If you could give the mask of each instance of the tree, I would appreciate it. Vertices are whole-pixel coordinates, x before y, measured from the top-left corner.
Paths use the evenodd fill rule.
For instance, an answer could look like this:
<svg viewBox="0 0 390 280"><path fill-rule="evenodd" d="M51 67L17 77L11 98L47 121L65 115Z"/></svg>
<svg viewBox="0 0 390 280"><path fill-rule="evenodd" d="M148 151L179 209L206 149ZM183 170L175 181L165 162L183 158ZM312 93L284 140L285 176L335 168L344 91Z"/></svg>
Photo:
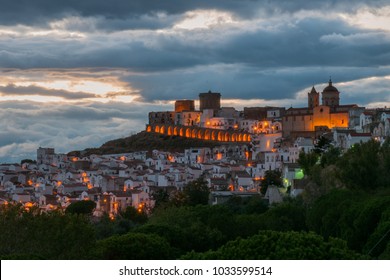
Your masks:
<svg viewBox="0 0 390 280"><path fill-rule="evenodd" d="M321 197L311 205L307 217L307 223L309 230L312 230L326 238L333 237L341 238L345 240L350 248L360 253L368 254L372 257L379 257L386 249L387 244L390 240L390 235L386 234L390 227L390 199L388 196L374 195L367 195L367 193L348 190L334 190Z"/></svg>
<svg viewBox="0 0 390 280"><path fill-rule="evenodd" d="M155 213L153 215L146 226L153 225L170 227L175 232L174 236L179 236L172 245L183 251L189 251L193 250L198 251L204 251L212 248L216 248L224 243L229 239L228 235L232 233L235 225L230 212L224 207L214 207L207 205L197 205L195 206L171 207ZM180 230L180 234L176 233Z"/></svg>
<svg viewBox="0 0 390 280"><path fill-rule="evenodd" d="M277 170L267 170L266 172L265 170L265 175L263 180L261 184L261 188L260 190L262 194L265 194L267 190L269 185L282 186L281 171Z"/></svg>
<svg viewBox="0 0 390 280"><path fill-rule="evenodd" d="M322 136L319 137L317 142L316 143L314 147L314 152L318 154L321 154L328 150L331 146L331 140L327 138L322 135Z"/></svg>
<svg viewBox="0 0 390 280"><path fill-rule="evenodd" d="M145 211L141 209L138 209L138 210L131 206L127 206L124 212L123 210L120 214L121 217L131 221L137 224L143 224L147 222L148 218L148 217Z"/></svg>
<svg viewBox="0 0 390 280"><path fill-rule="evenodd" d="M23 165L25 163L32 163L36 164L37 163L36 160L28 159L24 159L20 161L22 162L19 164Z"/></svg>
<svg viewBox="0 0 390 280"><path fill-rule="evenodd" d="M327 242L320 236L312 232L294 232L260 231L259 234L250 237L246 239L239 238L226 244L214 251L209 251L205 253L190 253L182 257L185 259L220 259L235 260L239 259L244 260L254 260L271 259L275 260L286 259L302 260L335 259L361 259L366 257L349 250L344 240L330 238Z"/></svg>
<svg viewBox="0 0 390 280"><path fill-rule="evenodd" d="M265 229L271 230L286 231L294 230L295 231L307 230L306 221L306 210L303 204L303 201L299 199L290 199L272 207L266 212L261 215L264 223Z"/></svg>
<svg viewBox="0 0 390 280"><path fill-rule="evenodd" d="M209 196L210 192L206 181L204 181L202 177L198 179L193 181L189 183L184 187L184 191L183 191L186 196L186 204L189 205L193 206L199 204L207 205L209 201Z"/></svg>
<svg viewBox="0 0 390 280"><path fill-rule="evenodd" d="M166 189L158 189L151 194L152 199L155 201L154 208L155 209L156 209L163 206L168 204L169 202L169 194Z"/></svg>
<svg viewBox="0 0 390 280"><path fill-rule="evenodd" d="M321 156L320 161L321 166L324 167L336 164L339 159L341 155L341 149L337 147L330 146Z"/></svg>
<svg viewBox="0 0 390 280"><path fill-rule="evenodd" d="M69 214L80 214L91 215L93 211L96 207L96 203L94 201L88 200L81 200L83 201L79 201L72 203L67 207L65 212Z"/></svg>
<svg viewBox="0 0 390 280"><path fill-rule="evenodd" d="M340 180L344 183L347 188L364 190L369 191L376 189L382 185L382 176L388 176L382 173L381 160L380 153L381 151L379 142L372 140L365 143L356 144L351 148L338 160L337 165L339 171Z"/></svg>
<svg viewBox="0 0 390 280"><path fill-rule="evenodd" d="M312 174L312 170L315 165L317 164L319 157L319 156L316 152L312 151L308 153L301 152L299 155L299 157L298 162L301 167L306 175L310 176Z"/></svg>
<svg viewBox="0 0 390 280"><path fill-rule="evenodd" d="M94 258L108 260L155 260L172 259L172 249L167 241L163 238L153 234L135 233L131 232L124 235L118 236L116 235L100 241L97 244Z"/></svg>
<svg viewBox="0 0 390 280"><path fill-rule="evenodd" d="M63 213L54 211L49 213L42 213L36 209L27 210L19 205L8 205L0 210L0 255L5 257L14 258L25 256L29 258L52 259L86 259L90 258L91 249L94 248L96 239L94 229L90 223L89 218L84 215L63 214Z"/></svg>

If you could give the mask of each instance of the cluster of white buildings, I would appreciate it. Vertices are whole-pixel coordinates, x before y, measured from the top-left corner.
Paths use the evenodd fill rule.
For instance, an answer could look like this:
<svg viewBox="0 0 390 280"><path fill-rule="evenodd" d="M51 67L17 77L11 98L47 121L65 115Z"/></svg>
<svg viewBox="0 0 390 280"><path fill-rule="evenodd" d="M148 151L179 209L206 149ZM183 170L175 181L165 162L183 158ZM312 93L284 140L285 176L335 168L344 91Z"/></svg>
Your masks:
<svg viewBox="0 0 390 280"><path fill-rule="evenodd" d="M54 148L38 148L37 153L37 161L20 164L0 164L0 204L15 203L23 203L26 207L39 206L44 212L60 208L64 209L73 202L84 200L91 200L97 203L94 215L99 216L106 212L112 216L129 206L139 209L149 209L154 203L152 194L157 190L162 189L172 192L180 190L188 183L201 177L205 179L211 191L210 203L218 203L221 199L235 195L245 196L259 195L260 182L266 170L279 169L289 166L284 174L287 188L296 178L295 173L300 169L295 163L295 168L291 169L297 159L298 151L303 148L299 140L294 148L283 150L275 147L274 143L268 148L256 152L256 157L248 159L248 150L262 149L262 145L240 145L228 144L212 148L195 148L187 149L182 153L172 153L154 150L151 154L144 152L137 152L124 154L102 155L93 155L82 157L75 157L62 154L56 154Z"/></svg>

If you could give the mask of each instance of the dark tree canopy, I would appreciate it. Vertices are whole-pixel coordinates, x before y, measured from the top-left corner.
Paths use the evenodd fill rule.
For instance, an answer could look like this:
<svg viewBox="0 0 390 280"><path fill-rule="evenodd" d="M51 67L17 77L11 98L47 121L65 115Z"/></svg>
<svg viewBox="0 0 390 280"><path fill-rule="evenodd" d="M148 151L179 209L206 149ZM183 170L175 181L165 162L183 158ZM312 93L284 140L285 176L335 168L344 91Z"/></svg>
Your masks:
<svg viewBox="0 0 390 280"><path fill-rule="evenodd" d="M157 259L155 260L170 259L172 256L172 250L168 242L163 238L153 234L133 233L129 233L119 236L116 235L103 240L97 243L96 253L95 257L99 259L112 260L150 260Z"/></svg>
<svg viewBox="0 0 390 280"><path fill-rule="evenodd" d="M246 260L254 260L269 259L278 260L282 259L305 260L354 259L359 259L363 257L348 249L346 243L339 239L330 238L327 242L321 236L311 232L292 232L262 231L258 234L246 239L237 239L228 243L215 251L209 251L205 253L189 253L182 258L187 259L191 259Z"/></svg>
<svg viewBox="0 0 390 280"><path fill-rule="evenodd" d="M70 204L66 209L66 213L73 214L85 214L90 215L96 207L96 203L94 201L88 200L81 200L83 201L78 201Z"/></svg>
<svg viewBox="0 0 390 280"><path fill-rule="evenodd" d="M282 184L281 171L277 170L267 170L266 172L265 170L265 175L263 180L261 184L261 193L264 194L265 194L268 188L268 186L272 185L279 186L277 187L282 186Z"/></svg>
<svg viewBox="0 0 390 280"><path fill-rule="evenodd" d="M200 178L196 180L189 183L184 187L184 191L183 191L186 196L186 198L187 204L193 206L199 204L207 205L209 201L209 196L210 192L207 183L203 178Z"/></svg>

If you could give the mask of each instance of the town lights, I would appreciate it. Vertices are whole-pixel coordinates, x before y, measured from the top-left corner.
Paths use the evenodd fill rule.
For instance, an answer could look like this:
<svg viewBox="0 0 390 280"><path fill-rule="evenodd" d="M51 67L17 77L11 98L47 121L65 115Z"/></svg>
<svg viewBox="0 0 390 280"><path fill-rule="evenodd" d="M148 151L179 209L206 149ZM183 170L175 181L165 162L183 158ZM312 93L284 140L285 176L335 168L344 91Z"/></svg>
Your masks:
<svg viewBox="0 0 390 280"><path fill-rule="evenodd" d="M140 213L143 212L144 204L145 203L139 203L138 205L138 209L136 210Z"/></svg>

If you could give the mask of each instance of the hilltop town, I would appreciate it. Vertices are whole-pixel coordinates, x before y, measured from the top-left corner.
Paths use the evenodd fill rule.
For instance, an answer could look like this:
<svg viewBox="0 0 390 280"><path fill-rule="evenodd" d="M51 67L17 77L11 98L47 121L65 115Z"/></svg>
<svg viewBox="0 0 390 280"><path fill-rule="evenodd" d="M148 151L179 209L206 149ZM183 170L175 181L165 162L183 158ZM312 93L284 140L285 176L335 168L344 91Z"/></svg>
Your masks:
<svg viewBox="0 0 390 280"><path fill-rule="evenodd" d="M153 192L164 189L169 193L183 190L187 184L200 178L206 181L210 192L209 204L219 204L234 196L244 197L261 196L270 204L282 201L284 196L298 196L305 188L302 179L306 176L298 162L300 153L308 153L318 146L319 139L324 139L333 146L345 151L357 143L366 142L372 139L382 142L390 133L390 108L366 108L351 104L340 104L340 93L330 79L328 86L320 93L313 87L308 94L308 106L304 108L260 107L245 107L242 112L230 107L221 107L221 94L210 91L199 95L199 110L195 110L195 100L176 100L174 111L160 112L150 112L145 132L215 142L215 147L192 147L180 152L171 152L158 150L148 151L136 151L127 153L79 156L56 153L54 148L38 148L36 161L26 161L20 164L0 164L0 204L21 203L27 208L36 206L45 211L65 209L74 202L86 200L94 201L96 205L93 215L99 217L106 213L114 218L120 211L130 206L140 210L154 208ZM265 191L261 191L262 183L267 171L281 171L280 184L273 184Z"/></svg>

